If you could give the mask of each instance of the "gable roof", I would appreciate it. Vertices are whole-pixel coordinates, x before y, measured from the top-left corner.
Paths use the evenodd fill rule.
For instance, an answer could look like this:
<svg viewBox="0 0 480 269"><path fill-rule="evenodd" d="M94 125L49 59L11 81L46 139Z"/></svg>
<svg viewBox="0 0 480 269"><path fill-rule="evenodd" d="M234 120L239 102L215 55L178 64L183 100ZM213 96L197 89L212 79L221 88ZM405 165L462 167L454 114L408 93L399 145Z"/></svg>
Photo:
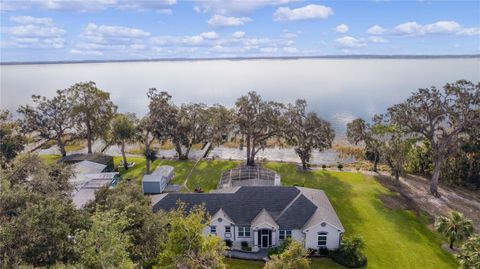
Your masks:
<svg viewBox="0 0 480 269"><path fill-rule="evenodd" d="M280 229L302 229L306 224L310 224L316 221L327 221L333 225L339 225L343 229L340 222L327 198L322 191L313 189L294 187L266 186L242 186L204 194L196 193L169 193L156 200L153 206L153 212L164 210L168 211L177 207L177 201L183 201L186 205L188 211L192 206L204 204L208 213L212 216L221 209L233 220L236 225L250 225L258 217L267 218L264 214L260 214L263 210L268 215L268 219L277 223ZM307 196L318 196L311 199Z"/></svg>
<svg viewBox="0 0 480 269"><path fill-rule="evenodd" d="M263 225L261 224L266 224L270 226L272 226L278 228L279 226L271 216L265 209L262 209L259 214L255 217L251 223L252 228L253 227L257 227Z"/></svg>

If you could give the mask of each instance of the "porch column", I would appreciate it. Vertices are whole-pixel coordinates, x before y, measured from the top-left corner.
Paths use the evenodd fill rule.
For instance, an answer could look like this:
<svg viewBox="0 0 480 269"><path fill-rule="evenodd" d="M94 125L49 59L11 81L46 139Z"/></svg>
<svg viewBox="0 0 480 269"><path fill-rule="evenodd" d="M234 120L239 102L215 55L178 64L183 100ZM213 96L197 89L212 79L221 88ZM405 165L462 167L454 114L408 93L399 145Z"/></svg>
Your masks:
<svg viewBox="0 0 480 269"><path fill-rule="evenodd" d="M252 229L253 235L253 239L254 243L253 243L255 247L259 247L257 243L258 243L258 231L256 229Z"/></svg>

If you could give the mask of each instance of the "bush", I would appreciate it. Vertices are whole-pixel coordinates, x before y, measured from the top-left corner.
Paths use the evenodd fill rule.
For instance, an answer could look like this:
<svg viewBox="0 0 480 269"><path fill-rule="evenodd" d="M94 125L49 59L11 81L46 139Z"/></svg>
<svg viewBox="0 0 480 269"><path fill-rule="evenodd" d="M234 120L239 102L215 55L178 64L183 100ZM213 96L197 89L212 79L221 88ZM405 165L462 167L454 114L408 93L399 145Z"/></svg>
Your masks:
<svg viewBox="0 0 480 269"><path fill-rule="evenodd" d="M317 250L313 248L309 248L307 249L309 256L315 255L317 251Z"/></svg>
<svg viewBox="0 0 480 269"><path fill-rule="evenodd" d="M323 171L324 170L328 167L324 164L322 166Z"/></svg>
<svg viewBox="0 0 480 269"><path fill-rule="evenodd" d="M324 247L323 247L318 250L318 254L321 256L329 256L329 249Z"/></svg>
<svg viewBox="0 0 480 269"><path fill-rule="evenodd" d="M232 246L232 241L230 239L226 239L225 241L224 239L225 245L229 248L233 247Z"/></svg>
<svg viewBox="0 0 480 269"><path fill-rule="evenodd" d="M344 239L341 246L336 250L330 253L330 257L338 263L344 266L354 268L362 267L366 264L367 260L363 253L359 250L364 246L363 238L356 236L346 239Z"/></svg>
<svg viewBox="0 0 480 269"><path fill-rule="evenodd" d="M284 240L280 246L273 247L268 250L268 256L270 257L273 255L275 255L283 253L288 247L292 241L292 239L290 238L288 238Z"/></svg>
<svg viewBox="0 0 480 269"><path fill-rule="evenodd" d="M242 241L241 244L241 249L245 251L251 251L252 248L249 246L247 241Z"/></svg>
<svg viewBox="0 0 480 269"><path fill-rule="evenodd" d="M337 166L338 170L342 171L343 167L343 164L339 163Z"/></svg>

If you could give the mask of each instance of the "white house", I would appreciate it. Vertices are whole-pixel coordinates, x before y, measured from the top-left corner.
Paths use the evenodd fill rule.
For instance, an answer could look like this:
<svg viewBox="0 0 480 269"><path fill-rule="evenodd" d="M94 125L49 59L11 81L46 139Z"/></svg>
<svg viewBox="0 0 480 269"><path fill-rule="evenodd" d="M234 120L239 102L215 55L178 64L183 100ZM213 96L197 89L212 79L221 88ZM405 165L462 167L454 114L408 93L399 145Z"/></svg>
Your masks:
<svg viewBox="0 0 480 269"><path fill-rule="evenodd" d="M246 240L253 251L279 245L285 238L290 237L302 243L305 248L317 249L322 248L335 249L339 247L344 229L325 193L321 190L299 187L257 186L241 186L216 190L210 193L201 194L185 193L170 193L157 196L153 202L153 212L164 210L168 211L177 207L177 201L183 201L187 206L187 210L194 205L204 204L206 209L211 217L210 224L202 230L205 235L212 234L220 237L225 240L231 240L234 248L240 248L241 242Z"/></svg>

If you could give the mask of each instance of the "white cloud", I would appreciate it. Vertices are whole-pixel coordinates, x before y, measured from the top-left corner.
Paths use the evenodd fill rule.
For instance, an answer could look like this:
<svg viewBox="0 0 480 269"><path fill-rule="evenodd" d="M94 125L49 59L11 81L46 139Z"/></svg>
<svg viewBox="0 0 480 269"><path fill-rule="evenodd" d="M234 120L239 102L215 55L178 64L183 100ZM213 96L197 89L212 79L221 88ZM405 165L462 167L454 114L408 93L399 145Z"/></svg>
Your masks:
<svg viewBox="0 0 480 269"><path fill-rule="evenodd" d="M2 31L13 36L22 37L58 37L63 36L66 32L65 30L54 26L43 26L28 24L29 25L24 25L9 27L5 27Z"/></svg>
<svg viewBox="0 0 480 269"><path fill-rule="evenodd" d="M48 17L42 17L22 16L12 16L8 19L19 24L38 24L48 26L53 26L53 19Z"/></svg>
<svg viewBox="0 0 480 269"><path fill-rule="evenodd" d="M376 43L386 43L389 42L385 39L381 37L375 36L371 36L367 39L371 42Z"/></svg>
<svg viewBox="0 0 480 269"><path fill-rule="evenodd" d="M273 19L276 21L293 21L304 20L321 19L325 19L332 15L333 15L333 10L329 7L321 5L316 5L312 4L300 8L292 9L285 7L281 7L277 9L273 15Z"/></svg>
<svg viewBox="0 0 480 269"><path fill-rule="evenodd" d="M425 25L423 29L426 33L430 33L434 34L438 33L443 34L452 34L458 32L461 28L460 24L454 21L439 21L434 23Z"/></svg>
<svg viewBox="0 0 480 269"><path fill-rule="evenodd" d="M242 15L249 14L255 10L261 8L265 6L275 6L292 2L299 0L244 0L246 1L238 0L197 0L194 6L194 10L199 13L212 13L224 15Z"/></svg>
<svg viewBox="0 0 480 269"><path fill-rule="evenodd" d="M386 31L387 30L382 27L378 25L373 25L375 26L370 27L367 31L368 34L377 35L384 34Z"/></svg>
<svg viewBox="0 0 480 269"><path fill-rule="evenodd" d="M294 47L284 47L283 50L284 52L291 53L298 53L298 49Z"/></svg>
<svg viewBox="0 0 480 269"><path fill-rule="evenodd" d="M107 25L98 25L94 23L89 23L84 29L80 36L84 40L91 43L106 44L110 44L114 45L119 44L126 44L139 43L144 38L150 36L150 33L140 29L121 26Z"/></svg>
<svg viewBox="0 0 480 269"><path fill-rule="evenodd" d="M416 22L408 22L397 25L394 29L394 34L405 35L420 36L430 34L437 34L472 35L476 35L480 34L480 28L464 28L458 23L454 21L438 21L433 23L424 25L419 24Z"/></svg>
<svg viewBox="0 0 480 269"><path fill-rule="evenodd" d="M339 24L341 25L337 25L336 28L335 28L338 33L344 33L348 32L349 28L346 24Z"/></svg>
<svg viewBox="0 0 480 269"><path fill-rule="evenodd" d="M228 26L226 27L233 26L240 26L245 24L246 23L251 21L251 19L247 17L229 17L221 15L215 14L207 21L208 24L212 26Z"/></svg>
<svg viewBox="0 0 480 269"><path fill-rule="evenodd" d="M365 42L363 40L359 39L349 36L344 36L346 37L339 38L335 40L337 47L341 48L352 49L364 47L366 46Z"/></svg>
<svg viewBox="0 0 480 269"><path fill-rule="evenodd" d="M91 55L98 56L103 55L103 52L99 51L91 50L87 50L71 49L69 52L69 53L79 55Z"/></svg>
<svg viewBox="0 0 480 269"><path fill-rule="evenodd" d="M262 47L261 49L260 47L260 52L267 53L274 53L278 51L278 48L274 47Z"/></svg>
<svg viewBox="0 0 480 269"><path fill-rule="evenodd" d="M246 33L242 31L237 31L233 33L232 36L232 37L237 38L241 38L245 37Z"/></svg>
<svg viewBox="0 0 480 269"><path fill-rule="evenodd" d="M419 24L415 22L407 22L398 25L395 27L394 32L398 34L415 35L423 34L422 25Z"/></svg>
<svg viewBox="0 0 480 269"><path fill-rule="evenodd" d="M287 33L282 34L281 37L285 38L290 39L298 37L299 36L295 33L285 32Z"/></svg>
<svg viewBox="0 0 480 269"><path fill-rule="evenodd" d="M215 32L212 31L208 32L204 32L200 34L201 37L207 39L211 40L218 39L219 37L219 35Z"/></svg>
<svg viewBox="0 0 480 269"><path fill-rule="evenodd" d="M148 1L128 0L20 0L18 1L2 1L1 10L4 11L8 11L32 9L53 10L67 11L90 12L112 8L113 9L143 11L152 10L159 11L176 4L176 0L152 0Z"/></svg>
<svg viewBox="0 0 480 269"><path fill-rule="evenodd" d="M44 17L20 16L11 16L9 20L20 25L6 27L2 27L1 30L2 35L1 46L5 48L54 48L58 49L64 47L65 41L64 36L66 32L65 30L56 26L52 18Z"/></svg>

